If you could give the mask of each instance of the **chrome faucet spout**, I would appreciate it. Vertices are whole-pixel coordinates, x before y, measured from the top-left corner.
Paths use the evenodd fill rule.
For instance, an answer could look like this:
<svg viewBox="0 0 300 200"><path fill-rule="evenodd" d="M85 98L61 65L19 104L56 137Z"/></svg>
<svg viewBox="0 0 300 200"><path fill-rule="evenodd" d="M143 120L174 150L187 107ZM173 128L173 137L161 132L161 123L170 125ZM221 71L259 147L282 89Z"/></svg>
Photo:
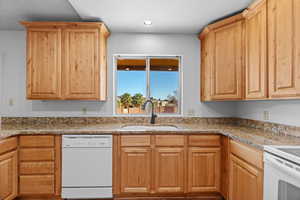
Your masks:
<svg viewBox="0 0 300 200"><path fill-rule="evenodd" d="M148 99L143 105L142 107L144 111L146 109L146 105L149 103L151 103L151 110L152 108L151 115L151 119L150 123L153 124L155 124L155 120L157 116L154 112L154 104L152 100L150 99Z"/></svg>

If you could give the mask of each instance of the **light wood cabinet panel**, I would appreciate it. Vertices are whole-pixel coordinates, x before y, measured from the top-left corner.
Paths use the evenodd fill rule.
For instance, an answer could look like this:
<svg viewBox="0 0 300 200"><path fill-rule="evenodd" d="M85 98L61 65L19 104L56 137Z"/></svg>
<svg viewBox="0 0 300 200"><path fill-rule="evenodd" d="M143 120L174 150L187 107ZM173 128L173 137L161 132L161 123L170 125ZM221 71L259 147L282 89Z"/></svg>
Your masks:
<svg viewBox="0 0 300 200"><path fill-rule="evenodd" d="M184 146L184 136L176 135L158 135L156 136L155 137L155 145L158 146Z"/></svg>
<svg viewBox="0 0 300 200"><path fill-rule="evenodd" d="M233 155L231 155L230 158L230 176L229 199L232 200L262 200L263 196L263 176L261 171Z"/></svg>
<svg viewBox="0 0 300 200"><path fill-rule="evenodd" d="M55 186L54 188L55 183L54 176L52 175L21 175L20 178L20 194L25 195L50 195L55 193Z"/></svg>
<svg viewBox="0 0 300 200"><path fill-rule="evenodd" d="M200 36L203 46L201 56L203 60L201 66L201 86L202 90L201 99L204 101L238 100L244 99L244 19L241 13L237 15L210 25L204 29Z"/></svg>
<svg viewBox="0 0 300 200"><path fill-rule="evenodd" d="M20 147L54 147L55 143L54 136L51 135L47 136L49 135L43 136L34 135L30 136L20 136L19 139L19 143Z"/></svg>
<svg viewBox="0 0 300 200"><path fill-rule="evenodd" d="M20 154L19 164L20 168L19 173L19 192L21 197L32 198L40 197L41 198L58 198L61 193L61 136L43 135L38 135L36 136L20 136L20 141L19 156Z"/></svg>
<svg viewBox="0 0 300 200"><path fill-rule="evenodd" d="M61 29L57 28L52 28L46 27L44 28L29 28L27 31L27 99L61 99Z"/></svg>
<svg viewBox="0 0 300 200"><path fill-rule="evenodd" d="M249 8L244 12L245 19L245 56L246 70L245 77L246 85L245 93L246 99L263 99L267 98L267 87L268 83L267 74L267 22L266 1L264 0L254 6Z"/></svg>
<svg viewBox="0 0 300 200"><path fill-rule="evenodd" d="M220 148L212 148L190 147L188 151L188 192L194 193L197 192L218 192L220 189L220 174L221 166L220 168L221 162L221 152Z"/></svg>
<svg viewBox="0 0 300 200"><path fill-rule="evenodd" d="M185 170L184 166L185 160L184 152L184 148L166 147L156 148L154 158L155 156L155 170L154 174L155 180L155 193L183 193L184 191Z"/></svg>
<svg viewBox="0 0 300 200"><path fill-rule="evenodd" d="M63 86L63 93L64 99L83 99L94 100L99 98L99 94L100 90L99 85L99 72L100 68L99 61L99 34L98 29L66 29L63 31L64 39L64 62L63 75L64 79Z"/></svg>
<svg viewBox="0 0 300 200"><path fill-rule="evenodd" d="M11 200L15 199L16 196L17 198L18 190L18 164L17 151L13 151L2 155L0 157L0 199L3 200Z"/></svg>
<svg viewBox="0 0 300 200"><path fill-rule="evenodd" d="M188 137L188 144L189 146L204 147L219 147L221 144L221 137L218 135L192 135Z"/></svg>
<svg viewBox="0 0 300 200"><path fill-rule="evenodd" d="M21 149L20 150L20 161L54 161L55 157L55 152L53 148L23 148Z"/></svg>
<svg viewBox="0 0 300 200"><path fill-rule="evenodd" d="M214 55L213 60L214 64L212 67L212 100L218 100L235 99L235 100L243 98L243 69L244 65L243 60L243 21L239 21L233 23L214 30Z"/></svg>
<svg viewBox="0 0 300 200"><path fill-rule="evenodd" d="M279 98L299 98L300 90L300 44L300 25L299 21L300 15L300 1L296 0L268 0L268 36L269 46L268 50L269 66L269 92L270 98L276 99Z"/></svg>
<svg viewBox="0 0 300 200"><path fill-rule="evenodd" d="M120 183L121 193L150 193L151 177L151 149L147 147L125 147L121 149L120 166Z"/></svg>
<svg viewBox="0 0 300 200"><path fill-rule="evenodd" d="M4 154L3 153L11 151L17 149L18 142L17 137L11 137L9 138L0 140L0 154Z"/></svg>
<svg viewBox="0 0 300 200"><path fill-rule="evenodd" d="M106 57L107 40L109 33L104 24L99 22L21 22L27 29L27 99L46 100L52 99L59 100L106 100L107 88L107 55Z"/></svg>

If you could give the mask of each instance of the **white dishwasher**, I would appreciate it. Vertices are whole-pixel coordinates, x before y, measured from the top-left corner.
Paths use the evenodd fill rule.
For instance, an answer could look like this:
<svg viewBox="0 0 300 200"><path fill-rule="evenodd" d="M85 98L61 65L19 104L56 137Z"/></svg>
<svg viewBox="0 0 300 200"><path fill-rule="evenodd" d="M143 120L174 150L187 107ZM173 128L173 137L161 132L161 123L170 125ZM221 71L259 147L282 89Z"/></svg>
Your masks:
<svg viewBox="0 0 300 200"><path fill-rule="evenodd" d="M78 199L109 198L113 198L112 191L112 135L64 135L62 142L62 198L67 199Z"/></svg>

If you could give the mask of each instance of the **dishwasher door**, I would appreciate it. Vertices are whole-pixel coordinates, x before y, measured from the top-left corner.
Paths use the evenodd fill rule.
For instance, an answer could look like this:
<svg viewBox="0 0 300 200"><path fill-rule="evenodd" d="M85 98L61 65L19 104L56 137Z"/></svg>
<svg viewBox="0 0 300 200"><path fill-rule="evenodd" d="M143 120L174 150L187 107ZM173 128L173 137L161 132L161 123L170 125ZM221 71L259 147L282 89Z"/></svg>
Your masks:
<svg viewBox="0 0 300 200"><path fill-rule="evenodd" d="M75 187L79 188L84 187L112 187L112 148L107 147L105 148L90 148L88 147L84 148L63 148L62 165L62 187Z"/></svg>

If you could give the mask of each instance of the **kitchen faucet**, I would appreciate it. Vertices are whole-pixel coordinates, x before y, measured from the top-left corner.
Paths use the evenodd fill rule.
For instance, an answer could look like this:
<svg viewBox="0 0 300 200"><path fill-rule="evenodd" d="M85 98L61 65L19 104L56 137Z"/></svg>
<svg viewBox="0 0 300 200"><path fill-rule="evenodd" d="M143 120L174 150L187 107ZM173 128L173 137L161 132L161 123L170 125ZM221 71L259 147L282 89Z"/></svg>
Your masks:
<svg viewBox="0 0 300 200"><path fill-rule="evenodd" d="M142 109L145 110L146 109L146 105L149 103L151 103L152 109L151 107L152 110L151 115L151 119L150 123L153 124L155 124L155 119L157 116L154 112L154 104L152 100L150 99L149 99L143 104Z"/></svg>

